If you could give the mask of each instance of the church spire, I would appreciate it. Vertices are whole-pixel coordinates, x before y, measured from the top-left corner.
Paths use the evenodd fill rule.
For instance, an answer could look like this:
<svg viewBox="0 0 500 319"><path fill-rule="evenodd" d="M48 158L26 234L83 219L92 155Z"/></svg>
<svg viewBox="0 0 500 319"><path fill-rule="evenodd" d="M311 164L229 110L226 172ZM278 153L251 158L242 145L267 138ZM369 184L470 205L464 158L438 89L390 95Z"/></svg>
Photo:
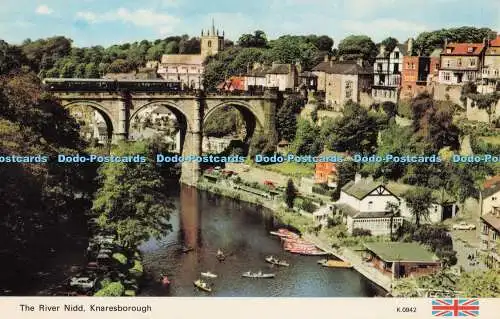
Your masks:
<svg viewBox="0 0 500 319"><path fill-rule="evenodd" d="M215 34L215 29L214 18L212 18L212 36L216 35Z"/></svg>

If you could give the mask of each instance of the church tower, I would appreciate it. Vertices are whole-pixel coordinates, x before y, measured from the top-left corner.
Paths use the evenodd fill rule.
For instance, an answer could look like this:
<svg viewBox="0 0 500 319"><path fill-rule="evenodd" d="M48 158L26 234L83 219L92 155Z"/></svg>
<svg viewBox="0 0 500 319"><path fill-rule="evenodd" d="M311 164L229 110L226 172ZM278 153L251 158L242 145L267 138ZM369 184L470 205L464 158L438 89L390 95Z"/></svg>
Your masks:
<svg viewBox="0 0 500 319"><path fill-rule="evenodd" d="M219 52L224 50L224 30L220 36L218 29L215 29L214 21L212 18L212 25L211 30L204 32L204 30L201 31L201 39L200 43L201 49L201 54L203 58L213 55L217 54Z"/></svg>

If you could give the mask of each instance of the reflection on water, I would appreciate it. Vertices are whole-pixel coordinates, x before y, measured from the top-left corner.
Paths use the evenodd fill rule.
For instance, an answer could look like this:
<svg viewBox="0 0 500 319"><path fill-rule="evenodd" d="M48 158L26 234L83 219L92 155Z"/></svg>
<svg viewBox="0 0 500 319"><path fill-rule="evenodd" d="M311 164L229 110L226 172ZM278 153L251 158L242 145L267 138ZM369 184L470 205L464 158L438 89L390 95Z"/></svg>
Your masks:
<svg viewBox="0 0 500 319"><path fill-rule="evenodd" d="M383 293L354 270L321 268L317 263L318 257L300 256L284 252L278 239L269 235L268 231L274 228L272 216L268 210L245 203L228 199L188 187L182 187L175 203L176 209L171 219L173 231L159 240L151 240L140 247L144 254L146 270L151 275L140 295L159 296L221 296L260 297L273 296L290 297L294 296L315 297L357 297L372 296ZM195 289L192 282L200 277L200 272L210 271L217 274L218 278L208 280L215 286L212 293L201 292ZM242 278L240 274L250 270L276 273L276 279L254 279ZM288 260L290 267L278 268L266 263L264 259L269 254ZM167 290L158 281L161 273L167 274L172 283ZM224 262L219 262L216 258L216 252L220 247L228 256ZM181 247L190 247L194 248L191 252L183 253Z"/></svg>

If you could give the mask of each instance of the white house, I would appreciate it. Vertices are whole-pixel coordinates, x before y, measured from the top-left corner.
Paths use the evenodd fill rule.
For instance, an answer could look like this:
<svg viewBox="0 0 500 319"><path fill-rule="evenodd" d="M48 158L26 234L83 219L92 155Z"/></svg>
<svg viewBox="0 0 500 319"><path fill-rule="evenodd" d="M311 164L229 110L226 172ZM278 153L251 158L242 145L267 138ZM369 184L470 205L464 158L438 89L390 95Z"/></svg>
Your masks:
<svg viewBox="0 0 500 319"><path fill-rule="evenodd" d="M500 210L500 176L495 176L487 180L486 180L483 186L483 190L480 191L480 198L481 216L493 213Z"/></svg>
<svg viewBox="0 0 500 319"><path fill-rule="evenodd" d="M279 91L294 90L298 83L298 74L297 70L296 65L292 64L283 64L273 63L271 69L266 72L266 88L278 88Z"/></svg>
<svg viewBox="0 0 500 319"><path fill-rule="evenodd" d="M391 182L387 184L377 181L375 181L371 178L363 179L357 174L355 180L348 183L342 187L339 200L335 203L336 211L342 215L346 224L350 235L357 228L371 231L372 235L386 235L390 233L390 226L391 214L387 209L387 204L390 202L399 205L401 217L393 217L393 232L402 224L404 219L409 220L415 220L402 195L414 186ZM456 212L456 206L452 198L447 194L437 191L433 194L434 202L430 209L428 218L421 221L421 223L435 223L454 216Z"/></svg>

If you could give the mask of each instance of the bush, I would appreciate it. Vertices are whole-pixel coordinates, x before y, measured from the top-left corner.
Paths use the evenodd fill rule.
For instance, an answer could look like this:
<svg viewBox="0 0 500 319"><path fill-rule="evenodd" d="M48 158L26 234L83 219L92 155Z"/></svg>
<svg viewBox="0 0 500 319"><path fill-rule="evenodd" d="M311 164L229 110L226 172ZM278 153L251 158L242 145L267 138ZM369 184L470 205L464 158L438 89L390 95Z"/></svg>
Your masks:
<svg viewBox="0 0 500 319"><path fill-rule="evenodd" d="M300 208L310 213L313 213L317 208L311 200L307 198L304 198L302 201L301 205L300 203Z"/></svg>
<svg viewBox="0 0 500 319"><path fill-rule="evenodd" d="M112 256L112 258L119 262L119 263L123 265L127 264L127 260L128 261L126 256L120 253L114 253Z"/></svg>
<svg viewBox="0 0 500 319"><path fill-rule="evenodd" d="M124 285L120 282L112 282L101 289L94 294L94 296L103 297L115 297L122 296L125 290Z"/></svg>
<svg viewBox="0 0 500 319"><path fill-rule="evenodd" d="M402 117L409 119L413 119L413 115L411 109L411 105L410 101L403 100L399 102L399 103L397 106L397 114Z"/></svg>
<svg viewBox="0 0 500 319"><path fill-rule="evenodd" d="M352 236L356 237L363 236L371 236L371 231L366 229L356 228L354 230L353 228Z"/></svg>
<svg viewBox="0 0 500 319"><path fill-rule="evenodd" d="M318 184L312 186L312 192L315 193L326 196L332 196L332 192L333 193L326 185L327 184L322 184L316 185Z"/></svg>
<svg viewBox="0 0 500 319"><path fill-rule="evenodd" d="M138 277L142 276L143 272L144 272L142 263L138 260L134 260L134 264L132 268L129 269L129 272L133 275L137 276Z"/></svg>

